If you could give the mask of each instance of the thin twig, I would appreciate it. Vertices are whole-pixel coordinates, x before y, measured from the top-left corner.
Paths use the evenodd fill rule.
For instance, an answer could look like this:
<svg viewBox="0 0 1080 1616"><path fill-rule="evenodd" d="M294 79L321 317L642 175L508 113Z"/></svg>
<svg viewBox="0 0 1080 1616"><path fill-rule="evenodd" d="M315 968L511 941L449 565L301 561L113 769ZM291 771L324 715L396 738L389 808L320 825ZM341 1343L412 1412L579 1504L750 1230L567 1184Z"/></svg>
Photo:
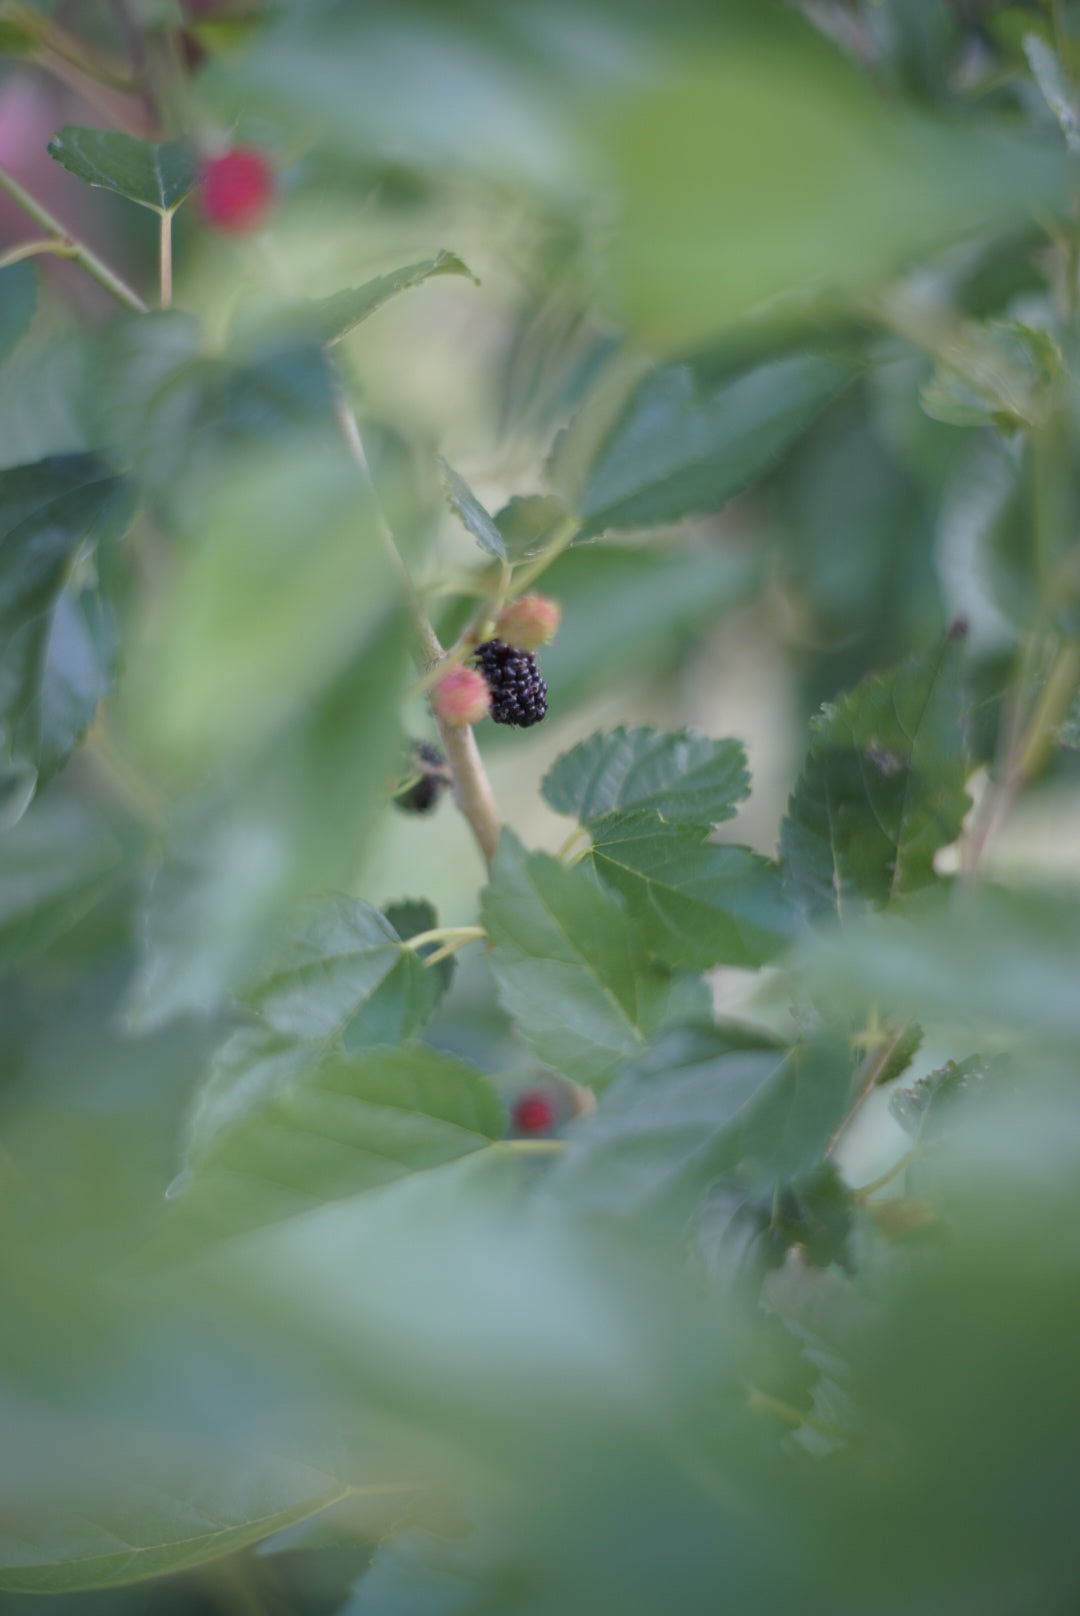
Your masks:
<svg viewBox="0 0 1080 1616"><path fill-rule="evenodd" d="M75 258L75 244L68 239L52 238L23 242L0 255L0 269L6 268L17 263L39 255L49 254L68 259Z"/></svg>
<svg viewBox="0 0 1080 1616"><path fill-rule="evenodd" d="M854 1081L854 1096L841 1122L835 1131L827 1147L827 1155L833 1155L865 1102L873 1091L909 1029L909 1023L904 1023L889 1036L884 1038L868 1051L860 1065Z"/></svg>
<svg viewBox="0 0 1080 1616"><path fill-rule="evenodd" d="M469 823L489 869L496 854L502 822L471 727L449 724L436 713L435 717L446 761L452 776L456 803ZM445 665L445 654L397 546L394 536L376 498L374 502L376 520L382 543L400 582L413 619L420 663L427 673ZM357 421L343 390L339 387L336 402L336 414L344 440L374 495L372 478Z"/></svg>
<svg viewBox="0 0 1080 1616"><path fill-rule="evenodd" d="M36 223L70 248L68 255L119 301L129 308L138 312L147 312L147 306L140 296L117 275L88 247L76 238L4 168L0 166L0 186Z"/></svg>

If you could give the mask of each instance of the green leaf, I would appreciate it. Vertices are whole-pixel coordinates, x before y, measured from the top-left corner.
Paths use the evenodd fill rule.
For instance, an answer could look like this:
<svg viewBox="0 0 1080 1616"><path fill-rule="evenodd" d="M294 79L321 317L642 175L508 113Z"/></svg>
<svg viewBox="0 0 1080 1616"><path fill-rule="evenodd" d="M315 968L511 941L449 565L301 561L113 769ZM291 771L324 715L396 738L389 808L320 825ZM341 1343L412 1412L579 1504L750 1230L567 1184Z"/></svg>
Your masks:
<svg viewBox="0 0 1080 1616"><path fill-rule="evenodd" d="M918 656L890 674L870 678L834 705L826 706L813 722L810 752L791 799L780 837L785 880L811 917L831 913L843 918L848 910L868 901L878 906L933 882L935 853L956 839L970 803L964 789L966 772L961 689L962 635L950 635L930 653Z"/></svg>
<svg viewBox="0 0 1080 1616"><path fill-rule="evenodd" d="M613 811L653 810L669 823L715 824L734 816L736 803L748 796L749 784L744 747L736 740L713 740L692 731L659 732L647 727L597 733L557 759L542 781L542 793L554 811L575 817L584 825L591 825Z"/></svg>
<svg viewBox="0 0 1080 1616"><path fill-rule="evenodd" d="M36 265L25 260L0 269L0 364L7 358L28 328L37 304L40 277Z"/></svg>
<svg viewBox="0 0 1080 1616"><path fill-rule="evenodd" d="M491 555L506 560L507 550L499 528L464 480L441 456L439 462L449 503L465 527L476 539L481 548Z"/></svg>
<svg viewBox="0 0 1080 1616"><path fill-rule="evenodd" d="M564 506L554 495L538 495L513 496L495 516L494 521L503 542L507 556L514 561L519 561L539 551L566 517L567 513Z"/></svg>
<svg viewBox="0 0 1080 1616"><path fill-rule="evenodd" d="M95 456L59 457L0 473L0 727L10 759L33 766L44 779L60 768L93 719L99 703L112 685L116 669L117 637L112 611L99 585L98 551L122 535L133 516L133 489L123 480L111 474Z"/></svg>
<svg viewBox="0 0 1080 1616"><path fill-rule="evenodd" d="M297 1040L342 1040L349 1051L376 1044L397 1045L417 1031L431 1014L445 984L437 970L426 968L416 951L406 949L393 925L377 909L357 898L336 895L307 902L258 979L243 990L241 997L277 1034Z"/></svg>
<svg viewBox="0 0 1080 1616"><path fill-rule="evenodd" d="M409 631L403 616L392 611L373 626L342 673L268 742L246 768L238 769L228 790L178 816L173 841L150 887L144 917L142 959L131 994L130 1023L146 1031L185 1010L205 1014L221 1004L256 967L268 933L303 895L354 881L373 821L385 806L385 786L402 751L395 704L408 667Z"/></svg>
<svg viewBox="0 0 1080 1616"><path fill-rule="evenodd" d="M941 1131L943 1113L949 1112L965 1092L969 1093L984 1083L993 1065L980 1055L974 1055L960 1062L952 1061L921 1078L910 1088L900 1090L892 1095L889 1106L890 1114L913 1139L919 1143Z"/></svg>
<svg viewBox="0 0 1080 1616"><path fill-rule="evenodd" d="M125 1439L114 1424L92 1450L74 1453L75 1468L42 1496L40 1487L24 1486L18 1498L4 1499L4 1527L0 1535L0 1589L37 1595L118 1586L176 1572L231 1554L347 1495L348 1484L298 1460L273 1454L222 1448L210 1456L167 1453L141 1435Z"/></svg>
<svg viewBox="0 0 1080 1616"><path fill-rule="evenodd" d="M407 942L424 932L437 928L438 918L434 905L426 900L402 900L385 906L385 917L402 941ZM439 978L441 994L447 991L453 979L457 964L456 958L452 954L428 969ZM415 952L424 960L439 949L439 942L431 942L422 945Z"/></svg>
<svg viewBox="0 0 1080 1616"><path fill-rule="evenodd" d="M229 462L211 495L199 504L198 524L178 560L154 639L129 681L147 748L185 767L214 755L250 751L284 723L297 717L377 629L398 583L376 538L376 515L370 487L342 446L303 439L286 447L268 445Z"/></svg>
<svg viewBox="0 0 1080 1616"><path fill-rule="evenodd" d="M473 1616L487 1601L483 1568L470 1566L466 1559L470 1545L412 1531L384 1540L338 1616Z"/></svg>
<svg viewBox="0 0 1080 1616"><path fill-rule="evenodd" d="M448 275L462 276L479 285L479 281L457 255L444 249L433 258L412 264L373 279L356 288L343 291L310 303L294 311L296 322L317 341L331 345L342 339L396 295L436 277Z"/></svg>
<svg viewBox="0 0 1080 1616"><path fill-rule="evenodd" d="M226 1041L193 1105L182 1172L173 1197L197 1196L202 1211L231 1224L251 1226L382 1185L411 1173L434 1168L486 1147L504 1133L505 1118L490 1079L474 1067L422 1045L374 1049L355 1057L285 1040L259 1029L243 1029Z"/></svg>
<svg viewBox="0 0 1080 1616"><path fill-rule="evenodd" d="M503 1006L515 1020L521 1035L541 1061L575 1082L598 1085L608 1081L625 1059L639 1052L660 1027L668 1011L671 983L667 974L650 961L619 903L597 887L582 868L568 869L545 854L528 854L513 833L504 829L489 885L483 894L483 921L490 940L489 960Z"/></svg>
<svg viewBox="0 0 1080 1616"><path fill-rule="evenodd" d="M563 605L563 620L557 639L543 651L542 663L552 711L564 712L577 705L600 685L612 690L619 679L633 679L678 664L697 634L714 630L720 617L750 596L760 576L756 560L724 553L711 546L685 544L636 546L601 543L583 545L562 555L545 574L544 589Z"/></svg>
<svg viewBox="0 0 1080 1616"><path fill-rule="evenodd" d="M105 188L158 212L172 212L196 185L198 174L196 162L184 142L150 143L121 132L67 125L48 144L48 153L73 175L91 185Z"/></svg>
<svg viewBox="0 0 1080 1616"><path fill-rule="evenodd" d="M551 470L556 490L583 521L586 534L599 534L608 529L653 526L716 510L770 467L855 373L850 361L832 354L802 353L760 364L717 385L700 386L688 365L664 367L647 374L590 460L583 478L577 469L569 479L562 468L577 458L574 435L589 428L587 421L573 423L556 446Z"/></svg>
<svg viewBox="0 0 1080 1616"><path fill-rule="evenodd" d="M933 119L894 96L887 100L867 77L796 15L769 7L714 8L714 30L689 30L682 48L669 37L670 57L637 91L615 96L597 115L599 141L620 182L620 228L611 241L610 264L615 302L623 324L651 349L687 347L754 310L784 297L797 314L800 296L856 292L873 286L922 253L985 229L1027 219L1034 206L1056 211L1066 180L1066 153L989 117Z"/></svg>
<svg viewBox="0 0 1080 1616"><path fill-rule="evenodd" d="M862 1015L874 1006L881 1018L893 1022L918 1021L925 1029L972 1043L986 1043L990 1032L1069 1048L1080 1035L1080 997L1076 992L1076 960L1080 946L1080 906L1073 891L1011 891L983 884L962 893L943 886L931 888L883 913L868 912L841 929L817 935L797 950L792 961L818 1004L836 1015Z"/></svg>
<svg viewBox="0 0 1080 1616"><path fill-rule="evenodd" d="M121 856L119 846L98 817L71 800L51 794L37 803L11 828L0 834L0 968L9 968L40 952L87 913L104 891Z"/></svg>
<svg viewBox="0 0 1080 1616"><path fill-rule="evenodd" d="M851 1061L842 1046L830 1044L785 1048L734 1030L704 1026L673 1029L602 1094L595 1113L576 1128L545 1182L545 1195L611 1220L646 1219L654 1232L659 1219L668 1219L680 1231L712 1180L737 1170L758 1184L773 1185L817 1164L844 1112L848 1097Z"/></svg>
<svg viewBox="0 0 1080 1616"><path fill-rule="evenodd" d="M743 847L707 843L708 826L665 823L655 812L641 811L607 816L593 827L592 865L604 883L622 895L631 914L644 928L652 951L670 965L703 969L717 965L758 966L773 958L793 936L794 916L784 893L778 865Z"/></svg>

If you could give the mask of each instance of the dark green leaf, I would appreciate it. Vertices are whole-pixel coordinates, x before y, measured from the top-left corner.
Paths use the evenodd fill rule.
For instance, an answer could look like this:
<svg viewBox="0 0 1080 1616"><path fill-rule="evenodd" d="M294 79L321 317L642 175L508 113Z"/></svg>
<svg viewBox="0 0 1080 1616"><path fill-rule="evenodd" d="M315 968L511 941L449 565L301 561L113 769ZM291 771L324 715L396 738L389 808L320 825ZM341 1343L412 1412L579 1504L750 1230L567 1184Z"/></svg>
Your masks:
<svg viewBox="0 0 1080 1616"><path fill-rule="evenodd" d="M101 896L120 857L120 848L96 815L63 797L50 795L35 804L13 827L0 834L0 968L9 968L40 951L79 920Z"/></svg>
<svg viewBox="0 0 1080 1616"><path fill-rule="evenodd" d="M578 1126L547 1179L546 1191L562 1204L568 1200L610 1219L671 1217L679 1229L713 1179L739 1169L758 1184L770 1185L814 1166L846 1109L851 1063L843 1047L829 1045L786 1048L720 1028L705 1026L676 1029L664 1036L643 1059L633 1064L600 1098L596 1113Z"/></svg>
<svg viewBox="0 0 1080 1616"><path fill-rule="evenodd" d="M715 510L769 468L854 374L851 362L833 355L806 353L766 362L709 388L699 386L689 366L671 366L651 372L639 386L589 463L583 479L576 468L569 482L563 468L576 454L573 435L589 426L572 424L556 448L553 466L555 487L593 535L610 528L653 526Z"/></svg>
<svg viewBox="0 0 1080 1616"><path fill-rule="evenodd" d="M182 1175L174 1194L197 1196L203 1211L234 1225L253 1225L384 1184L411 1173L437 1167L485 1147L503 1134L505 1115L487 1076L448 1055L420 1045L375 1049L354 1057L284 1040L261 1030L241 1030L224 1045L193 1106Z"/></svg>
<svg viewBox="0 0 1080 1616"><path fill-rule="evenodd" d="M346 290L316 301L294 311L295 322L317 341L330 344L337 342L399 293L422 284L435 277L447 275L463 276L479 283L461 259L452 252L443 249L434 258L416 263L375 278L354 289Z"/></svg>
<svg viewBox="0 0 1080 1616"><path fill-rule="evenodd" d="M243 990L242 997L276 1033L292 1039L329 1041L341 1038L349 1051L376 1044L397 1045L417 1031L433 1010L444 984L437 970L425 967L417 953L405 947L390 921L363 900L337 895L307 902L256 981Z"/></svg>
<svg viewBox="0 0 1080 1616"><path fill-rule="evenodd" d="M94 717L98 704L111 687L116 663L116 632L111 610L99 587L97 551L124 533L133 513L133 491L125 481L114 476L93 456L59 457L0 473L0 726L10 759L32 765L43 779L58 770Z"/></svg>
<svg viewBox="0 0 1080 1616"><path fill-rule="evenodd" d="M934 881L934 854L957 838L968 806L960 678L963 637L952 635L931 653L916 657L891 674L870 678L814 720L811 747L780 834L786 882L810 915L834 913L842 918L851 907L867 901L879 906Z"/></svg>
<svg viewBox="0 0 1080 1616"><path fill-rule="evenodd" d="M667 824L655 812L612 813L593 828L592 864L603 882L622 895L632 916L645 928L651 950L671 965L702 969L720 964L757 967L775 956L793 935L794 916L784 894L779 867L744 847L707 843L708 826Z"/></svg>
<svg viewBox="0 0 1080 1616"><path fill-rule="evenodd" d="M527 854L513 833L504 829L490 884L483 895L483 919L491 944L489 958L504 1008L514 1017L521 1035L543 1062L577 1083L601 1084L609 1080L623 1060L640 1051L666 1018L671 990L669 975L651 963L619 903L597 887L582 868L568 869L545 854Z"/></svg>
<svg viewBox="0 0 1080 1616"><path fill-rule="evenodd" d="M502 536L495 522L463 479L445 460L440 458L439 462L449 503L465 527L476 539L481 548L491 555L506 560L507 552Z"/></svg>
<svg viewBox="0 0 1080 1616"><path fill-rule="evenodd" d="M37 266L25 260L0 269L0 363L4 360L20 340L29 325L37 303L39 277Z"/></svg>
<svg viewBox="0 0 1080 1616"><path fill-rule="evenodd" d="M556 760L542 782L543 795L554 811L576 817L584 825L591 825L612 811L655 810L665 821L712 825L733 816L736 803L748 796L749 785L744 748L737 740L715 740L691 731L659 732L647 727L620 729L596 734Z"/></svg>
<svg viewBox="0 0 1080 1616"><path fill-rule="evenodd" d="M436 910L432 904L425 900L404 900L385 906L384 914L399 937L406 942L422 933L435 929L438 923ZM455 973L457 961L451 954L429 969L438 977L442 994L448 990ZM421 945L417 952L420 958L426 958L440 947L437 941Z"/></svg>
<svg viewBox="0 0 1080 1616"><path fill-rule="evenodd" d="M198 172L194 158L184 142L150 143L121 132L69 125L61 129L48 145L49 154L73 175L91 185L105 188L161 213L174 210L196 184Z"/></svg>

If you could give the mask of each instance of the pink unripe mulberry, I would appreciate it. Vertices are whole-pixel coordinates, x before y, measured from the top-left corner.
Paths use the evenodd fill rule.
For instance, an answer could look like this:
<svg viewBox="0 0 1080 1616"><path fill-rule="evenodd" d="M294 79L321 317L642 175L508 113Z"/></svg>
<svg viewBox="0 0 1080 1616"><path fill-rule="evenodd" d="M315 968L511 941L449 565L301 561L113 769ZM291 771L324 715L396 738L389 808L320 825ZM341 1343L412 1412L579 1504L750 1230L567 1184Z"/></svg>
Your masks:
<svg viewBox="0 0 1080 1616"><path fill-rule="evenodd" d="M201 207L207 222L219 232L242 234L257 228L272 208L275 192L274 173L267 159L259 150L249 147L238 147L208 161L203 168L201 178Z"/></svg>
<svg viewBox="0 0 1080 1616"><path fill-rule="evenodd" d="M538 594L529 594L521 597L504 608L499 614L496 624L496 635L516 650L534 651L554 638L561 621L561 608L556 601Z"/></svg>
<svg viewBox="0 0 1080 1616"><path fill-rule="evenodd" d="M486 717L490 709L491 697L488 685L482 674L474 668L462 665L453 667L439 679L431 694L431 705L437 717L456 727L471 725Z"/></svg>

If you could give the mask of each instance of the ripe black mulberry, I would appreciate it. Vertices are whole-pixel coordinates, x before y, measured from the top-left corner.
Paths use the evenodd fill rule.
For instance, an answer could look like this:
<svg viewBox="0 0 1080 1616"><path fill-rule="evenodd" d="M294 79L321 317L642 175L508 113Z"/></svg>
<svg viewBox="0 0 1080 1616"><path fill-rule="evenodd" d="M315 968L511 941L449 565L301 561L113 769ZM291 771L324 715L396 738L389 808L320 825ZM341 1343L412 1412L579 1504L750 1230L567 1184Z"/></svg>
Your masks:
<svg viewBox="0 0 1080 1616"><path fill-rule="evenodd" d="M475 653L475 660L487 683L491 694L491 718L497 723L524 728L538 723L545 717L547 709L547 690L532 653L510 647L501 639L492 639L479 644Z"/></svg>

